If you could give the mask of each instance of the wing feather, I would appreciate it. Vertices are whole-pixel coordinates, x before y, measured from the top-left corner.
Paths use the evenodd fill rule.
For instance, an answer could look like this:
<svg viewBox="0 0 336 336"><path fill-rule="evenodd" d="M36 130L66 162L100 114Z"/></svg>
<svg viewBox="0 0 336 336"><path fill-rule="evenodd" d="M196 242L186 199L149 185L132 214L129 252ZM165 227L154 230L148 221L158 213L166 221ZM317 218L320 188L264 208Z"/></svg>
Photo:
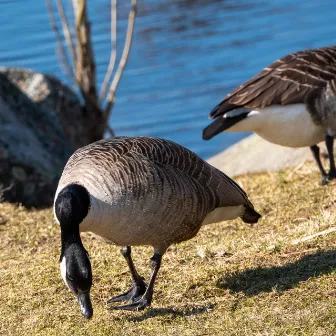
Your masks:
<svg viewBox="0 0 336 336"><path fill-rule="evenodd" d="M229 93L221 103L214 108L210 115L211 118L215 118L224 114L229 111L238 107L255 108L263 108L273 104L279 104L284 105L298 103L304 103L309 99L310 95L316 96L316 92L320 92L327 87L328 83L336 78L336 47L326 47L324 48L300 51L286 56L274 62L251 79Z"/></svg>
<svg viewBox="0 0 336 336"><path fill-rule="evenodd" d="M117 137L109 139L104 139L78 149L70 158L64 170L62 178L66 184L67 176L72 179L82 178L76 175L79 166L84 166L86 170L101 171L103 176L104 183L109 187L108 178L109 175L113 174L114 178L122 176L126 179L127 173L132 177L132 172L136 172L141 175L149 171L148 168L154 165L168 177L174 174L174 181L178 177L181 183L197 183L203 195L196 195L200 199L206 195L212 199L213 208L220 206L231 206L243 204L253 209L253 206L242 188L225 174L210 165L194 153L186 148L168 140L158 138L146 137ZM139 194L140 190L133 190L134 194ZM146 175L140 178L147 181ZM184 182L182 176L188 176ZM95 179L93 175L90 179Z"/></svg>

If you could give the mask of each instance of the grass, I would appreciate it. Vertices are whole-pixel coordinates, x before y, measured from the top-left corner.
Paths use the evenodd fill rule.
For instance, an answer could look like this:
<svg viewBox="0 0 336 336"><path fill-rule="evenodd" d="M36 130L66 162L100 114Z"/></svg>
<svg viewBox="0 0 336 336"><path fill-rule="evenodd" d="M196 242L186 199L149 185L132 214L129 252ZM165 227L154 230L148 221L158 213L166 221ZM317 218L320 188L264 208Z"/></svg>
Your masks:
<svg viewBox="0 0 336 336"><path fill-rule="evenodd" d="M60 236L59 228L54 222L51 209L40 211L31 211L5 203L0 204L1 265L0 274L0 335L206 335L336 335L336 231L298 244L291 244L295 240L325 230L335 225L336 188L333 184L323 187L319 185L320 177L312 164L306 164L293 170L244 176L236 179L248 193L263 217L259 223L252 227L239 220L203 227L196 238L170 248L165 256L157 280L152 307L142 312L107 311L106 299L123 291L128 287L130 279L127 267L117 247L106 244L88 234L83 234L83 242L90 254L93 270L94 282L92 293L94 316L90 321L82 317L74 297L66 288L61 278L59 270ZM148 277L149 270L148 260L153 252L150 247L140 247L133 250L136 264L140 273Z"/></svg>

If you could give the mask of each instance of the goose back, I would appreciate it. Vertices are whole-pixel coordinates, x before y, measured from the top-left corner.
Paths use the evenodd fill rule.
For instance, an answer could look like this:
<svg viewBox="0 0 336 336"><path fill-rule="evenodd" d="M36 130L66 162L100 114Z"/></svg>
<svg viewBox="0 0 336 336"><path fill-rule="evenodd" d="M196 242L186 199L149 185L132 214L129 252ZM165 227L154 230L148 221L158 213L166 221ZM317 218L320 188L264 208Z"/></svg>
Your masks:
<svg viewBox="0 0 336 336"><path fill-rule="evenodd" d="M331 96L335 97L334 82L336 79L336 46L331 46L323 48L299 51L281 58L265 68L260 73L237 88L227 95L221 103L214 108L210 114L210 118L215 118L242 106L253 109L261 109L271 105L284 105L305 103L312 116L313 121L317 124L323 123L323 115L332 112L335 117L336 102L333 98L330 102L330 94L326 93L327 86L332 92ZM324 112L325 104L325 100L329 100L329 105L333 105L333 109Z"/></svg>

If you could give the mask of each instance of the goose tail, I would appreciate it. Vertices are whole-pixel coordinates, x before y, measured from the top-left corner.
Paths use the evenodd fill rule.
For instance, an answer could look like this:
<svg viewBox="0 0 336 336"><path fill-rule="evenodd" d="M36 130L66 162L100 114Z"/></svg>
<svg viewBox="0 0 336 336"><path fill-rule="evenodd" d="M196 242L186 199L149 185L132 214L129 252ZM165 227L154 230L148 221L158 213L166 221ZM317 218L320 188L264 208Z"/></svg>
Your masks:
<svg viewBox="0 0 336 336"><path fill-rule="evenodd" d="M219 117L203 130L203 140L208 140L220 133L226 130L242 120L246 118L249 113L249 111L247 112L241 113L238 115L230 117L227 116Z"/></svg>

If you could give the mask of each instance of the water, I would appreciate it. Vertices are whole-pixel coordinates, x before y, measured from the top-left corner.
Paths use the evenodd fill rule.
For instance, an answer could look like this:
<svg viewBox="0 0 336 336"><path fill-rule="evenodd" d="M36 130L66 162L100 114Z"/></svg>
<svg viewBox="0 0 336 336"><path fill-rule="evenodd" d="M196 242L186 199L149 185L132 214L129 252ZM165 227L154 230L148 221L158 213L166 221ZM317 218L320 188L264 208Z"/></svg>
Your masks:
<svg viewBox="0 0 336 336"><path fill-rule="evenodd" d="M301 1L275 0L140 0L133 45L127 68L120 84L111 120L111 124L118 135L150 135L164 137L179 142L205 158L217 153L246 136L248 134L232 133L222 134L207 142L201 139L202 130L209 122L207 117L210 110L233 88L248 79L274 60L293 51L336 44L336 2L332 0L305 0ZM59 68L55 52L56 46L54 32L50 29L45 1L0 0L0 66L22 67L53 74L66 81L66 77ZM110 57L110 16L109 1L105 0L89 1L89 13L92 25L99 83L101 83ZM124 32L127 24L128 1L119 1L120 32ZM120 55L124 33L118 37L118 50ZM63 0L66 9L71 10L70 0Z"/></svg>

